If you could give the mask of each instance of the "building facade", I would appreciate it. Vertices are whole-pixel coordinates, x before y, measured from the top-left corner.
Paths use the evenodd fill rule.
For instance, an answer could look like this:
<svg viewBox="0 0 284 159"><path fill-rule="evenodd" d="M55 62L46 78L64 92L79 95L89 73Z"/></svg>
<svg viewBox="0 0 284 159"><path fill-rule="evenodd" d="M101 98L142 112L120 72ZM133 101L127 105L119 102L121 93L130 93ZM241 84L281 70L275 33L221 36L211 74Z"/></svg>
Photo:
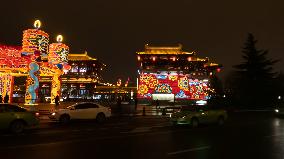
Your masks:
<svg viewBox="0 0 284 159"><path fill-rule="evenodd" d="M172 46L174 47L164 46L161 47L145 45L145 50L142 52L137 52L138 69L138 73L137 86L138 84L137 98L141 100L165 100L169 101L186 100L205 100L209 98L209 93L210 89L209 82L209 77L215 73L220 71L221 65L211 62L210 62L209 58L200 58L196 56L196 52L186 52L182 50L182 45Z"/></svg>

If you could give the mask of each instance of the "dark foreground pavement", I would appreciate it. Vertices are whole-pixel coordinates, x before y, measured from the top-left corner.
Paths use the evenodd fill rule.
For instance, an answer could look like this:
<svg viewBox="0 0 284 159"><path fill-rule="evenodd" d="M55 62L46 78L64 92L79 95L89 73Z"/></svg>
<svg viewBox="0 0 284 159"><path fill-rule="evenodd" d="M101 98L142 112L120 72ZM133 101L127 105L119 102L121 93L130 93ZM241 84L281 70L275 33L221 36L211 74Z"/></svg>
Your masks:
<svg viewBox="0 0 284 159"><path fill-rule="evenodd" d="M68 125L62 125L55 123L43 123L40 129L28 131L21 135L12 135L5 133L0 134L0 154L1 158L17 159L22 158L36 159L43 158L49 159L66 158L94 158L98 159L103 158L121 158L126 159L130 158L147 159L157 158L161 159L166 158L181 158L204 159L208 158L221 159L259 158L280 159L284 158L284 118L276 118L269 113L265 112L253 112L247 113L243 112L231 115L231 117L225 125L221 127L215 125L203 126L194 129L187 127L171 127L167 118L151 116L143 117L114 117L102 125L97 124L92 121L84 122L75 122Z"/></svg>

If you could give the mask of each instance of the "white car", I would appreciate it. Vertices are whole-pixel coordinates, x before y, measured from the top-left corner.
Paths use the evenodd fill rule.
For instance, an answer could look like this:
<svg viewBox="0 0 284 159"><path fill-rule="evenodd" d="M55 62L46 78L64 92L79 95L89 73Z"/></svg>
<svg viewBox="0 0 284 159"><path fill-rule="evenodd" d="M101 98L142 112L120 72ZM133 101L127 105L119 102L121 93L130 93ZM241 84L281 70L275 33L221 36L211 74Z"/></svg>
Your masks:
<svg viewBox="0 0 284 159"><path fill-rule="evenodd" d="M76 119L95 119L100 123L104 122L106 119L107 118L111 116L111 109L96 103L87 102L85 103L77 103L73 105L69 106L65 109L59 109L51 113L49 116L50 119L59 121L63 123L67 123L71 120Z"/></svg>

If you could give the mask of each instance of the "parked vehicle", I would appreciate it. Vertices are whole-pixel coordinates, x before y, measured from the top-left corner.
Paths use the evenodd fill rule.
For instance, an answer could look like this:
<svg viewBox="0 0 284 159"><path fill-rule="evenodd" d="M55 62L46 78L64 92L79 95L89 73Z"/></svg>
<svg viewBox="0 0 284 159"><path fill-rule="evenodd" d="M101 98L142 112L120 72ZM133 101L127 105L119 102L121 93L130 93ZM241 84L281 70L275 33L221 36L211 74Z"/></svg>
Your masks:
<svg viewBox="0 0 284 159"><path fill-rule="evenodd" d="M39 113L27 111L25 108L20 107L16 105L8 104L0 104L0 129L4 129L9 130L13 133L20 133L24 131L26 129L24 128L29 128L38 126L39 122L38 115L39 117Z"/></svg>
<svg viewBox="0 0 284 159"><path fill-rule="evenodd" d="M67 123L71 120L82 119L94 119L98 122L101 123L105 121L106 119L107 118L111 116L111 109L103 106L99 104L95 103L87 102L83 102L85 103L77 103L66 108L67 109L62 109L56 110L49 115L49 117L50 119L58 121L62 123Z"/></svg>
<svg viewBox="0 0 284 159"><path fill-rule="evenodd" d="M181 110L172 114L171 115L171 119L170 119L174 126L175 125L183 125L185 124L193 126L191 127L196 127L200 124L216 123L219 125L223 125L225 121L227 118L227 113L226 111L215 106L201 105L203 106L198 105L194 105L192 106L188 106L181 108Z"/></svg>

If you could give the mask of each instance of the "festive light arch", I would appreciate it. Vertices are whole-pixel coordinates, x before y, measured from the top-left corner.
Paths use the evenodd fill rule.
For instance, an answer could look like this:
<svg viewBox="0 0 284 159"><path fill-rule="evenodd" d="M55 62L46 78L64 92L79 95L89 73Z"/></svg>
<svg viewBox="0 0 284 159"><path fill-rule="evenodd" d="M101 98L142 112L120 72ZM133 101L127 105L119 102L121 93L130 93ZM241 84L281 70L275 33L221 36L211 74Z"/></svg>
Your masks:
<svg viewBox="0 0 284 159"><path fill-rule="evenodd" d="M66 69L71 67L67 64L68 60L69 47L62 42L64 37L60 34L57 38L57 43L49 44L49 36L45 31L40 30L41 24L40 20L35 20L34 25L35 29L28 29L23 32L23 36L22 47L16 47L10 46L0 45L0 94L3 98L6 94L10 96L10 101L13 93L13 81L14 77L21 76L27 76L26 87L25 104L32 105L36 104L38 88L39 86L39 76L48 76L52 78L51 103L54 103L54 100L57 95L60 95L61 83L60 77Z"/></svg>

